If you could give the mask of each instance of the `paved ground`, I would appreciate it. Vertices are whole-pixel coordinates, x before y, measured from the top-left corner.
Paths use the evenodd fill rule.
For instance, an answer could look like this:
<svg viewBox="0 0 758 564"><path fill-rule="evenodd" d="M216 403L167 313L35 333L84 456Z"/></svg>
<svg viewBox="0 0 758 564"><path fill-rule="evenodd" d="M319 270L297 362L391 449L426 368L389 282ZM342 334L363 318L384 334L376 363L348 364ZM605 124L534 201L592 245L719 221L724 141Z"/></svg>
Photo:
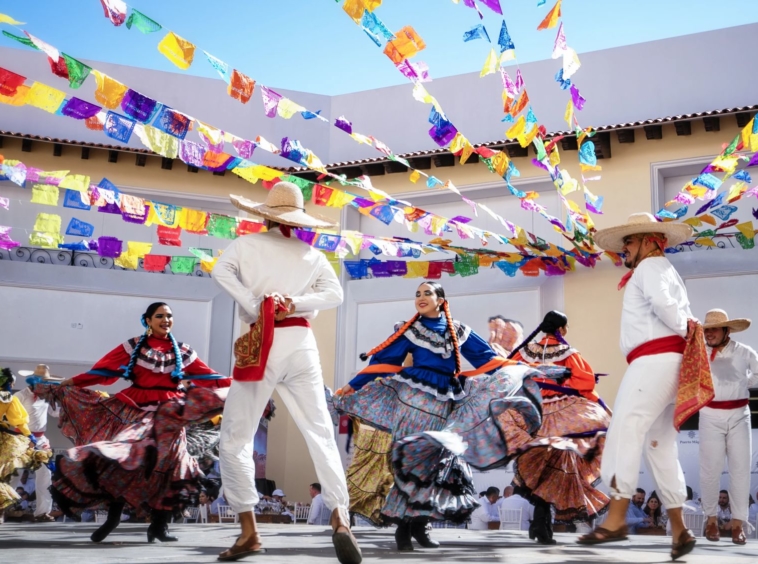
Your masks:
<svg viewBox="0 0 758 564"><path fill-rule="evenodd" d="M171 530L181 538L177 543L147 545L144 525L123 525L100 545L91 543L88 537L95 528L94 524L61 523L43 524L26 524L6 523L0 526L0 563L89 564L110 563L159 564L214 562L218 552L234 543L236 526L229 524L195 524L173 525ZM628 541L604 547L588 548L574 544L577 535L557 534L558 545L554 547L539 547L526 538L525 533L506 531L475 531L448 529L435 529L432 536L444 544L440 550L417 550L411 553L399 553L394 550L392 531L361 528L356 530L356 535L362 546L365 563L415 562L419 564L442 562L527 564L548 563L588 564L593 563L669 563L669 539L664 537L633 537ZM263 541L268 552L242 561L270 564L337 564L329 534L325 528L301 525L261 525ZM758 541L750 540L746 546L738 547L729 542L709 543L703 539L692 554L680 561L690 564L729 564L758 562Z"/></svg>

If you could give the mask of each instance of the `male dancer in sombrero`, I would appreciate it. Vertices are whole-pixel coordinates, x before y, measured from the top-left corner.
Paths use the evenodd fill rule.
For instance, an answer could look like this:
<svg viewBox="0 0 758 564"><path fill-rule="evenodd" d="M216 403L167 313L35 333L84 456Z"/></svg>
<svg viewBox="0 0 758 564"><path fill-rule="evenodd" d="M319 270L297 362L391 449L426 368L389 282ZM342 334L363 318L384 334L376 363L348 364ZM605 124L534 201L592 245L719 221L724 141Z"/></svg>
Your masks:
<svg viewBox="0 0 758 564"><path fill-rule="evenodd" d="M707 344L716 397L702 409L699 420L700 478L703 509L707 518L705 535L708 541L718 541L720 536L717 516L721 476L726 456L729 473L729 496L732 513L731 525L732 543L740 545L747 544L743 524L748 518L748 503L750 492L751 452L751 416L748 404L750 387L758 387L758 354L750 347L732 339L731 334L743 331L750 327L752 321L742 318L730 319L725 311L716 308L707 313L703 324Z"/></svg>
<svg viewBox="0 0 758 564"><path fill-rule="evenodd" d="M235 343L234 378L225 407L221 428L220 465L225 497L240 518L242 532L235 545L220 554L219 560L235 560L262 550L253 509L259 500L254 479L253 438L273 390L277 390L305 438L321 485L325 504L332 511L330 523L334 532L333 541L339 561L343 564L359 564L363 557L349 527L348 490L331 420L327 407L318 351L309 323L319 310L337 307L342 303L343 293L337 277L324 255L301 241L291 232L291 228L330 228L334 223L306 214L301 190L292 183L280 182L273 187L264 205L236 196L230 196L235 206L267 220L267 232L240 237L227 248L213 270L213 279L239 303L241 320L251 325L251 330Z"/></svg>
<svg viewBox="0 0 758 564"><path fill-rule="evenodd" d="M685 527L682 516L682 506L686 498L686 487L682 470L678 462L677 431L682 422L714 397L701 326L692 317L684 283L664 254L665 248L685 242L692 233L691 226L680 223L660 223L649 213L635 213L626 224L598 231L595 236L596 243L605 250L624 254L624 265L631 270L622 278L619 289L625 287L621 325L620 344L629 364L619 389L606 441L601 470L602 480L612 489L609 516L603 525L578 540L579 544L599 544L627 539L626 512L637 485L640 462L643 453L656 485L656 490L666 509L672 526L672 559L676 560L694 549L695 536Z"/></svg>

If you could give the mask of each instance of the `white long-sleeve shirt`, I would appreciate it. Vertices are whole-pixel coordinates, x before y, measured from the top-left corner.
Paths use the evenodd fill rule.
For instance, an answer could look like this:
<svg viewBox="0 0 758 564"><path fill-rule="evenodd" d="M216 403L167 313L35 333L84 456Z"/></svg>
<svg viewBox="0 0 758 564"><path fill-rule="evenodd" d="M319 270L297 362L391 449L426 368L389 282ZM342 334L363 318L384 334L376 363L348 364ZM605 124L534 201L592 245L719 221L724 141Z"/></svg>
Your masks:
<svg viewBox="0 0 758 564"><path fill-rule="evenodd" d="M758 387L758 355L755 350L748 346L733 340L728 343L723 349L717 351L716 356L710 363L715 393L714 401L725 401L745 399L749 398L749 388ZM708 354L710 359L712 349L708 347Z"/></svg>
<svg viewBox="0 0 758 564"><path fill-rule="evenodd" d="M310 525L324 525L329 524L323 522L321 515L325 505L321 494L317 494L312 500L308 518L306 522Z"/></svg>
<svg viewBox="0 0 758 564"><path fill-rule="evenodd" d="M277 229L264 233L245 235L235 240L224 252L213 269L213 278L240 306L240 317L243 322L253 324L257 320L261 303L265 295L276 292L290 297L295 306L294 317L314 318L319 310L337 307L343 302L343 292L335 272L323 254L295 237L287 238Z"/></svg>
<svg viewBox="0 0 758 564"><path fill-rule="evenodd" d="M471 525L469 528L473 530L488 530L488 522L499 522L498 503L493 504L485 497L483 497L478 500L481 504L471 515Z"/></svg>
<svg viewBox="0 0 758 564"><path fill-rule="evenodd" d="M529 530L529 522L533 519L534 507L528 500L517 494L514 494L506 498L499 500L498 505L500 508L507 509L522 509L521 520L521 530Z"/></svg>
<svg viewBox="0 0 758 564"><path fill-rule="evenodd" d="M679 274L665 257L649 257L640 262L636 268L625 289L621 321L620 347L624 355L628 355L632 350L643 344L656 339L677 335L685 337L687 333L687 322L692 316L685 286Z"/></svg>
<svg viewBox="0 0 758 564"><path fill-rule="evenodd" d="M44 433L46 430L48 416L59 417L59 409L54 409L43 399L35 395L29 387L25 387L14 394L19 400L26 410L29 416L28 426L31 432L36 433Z"/></svg>

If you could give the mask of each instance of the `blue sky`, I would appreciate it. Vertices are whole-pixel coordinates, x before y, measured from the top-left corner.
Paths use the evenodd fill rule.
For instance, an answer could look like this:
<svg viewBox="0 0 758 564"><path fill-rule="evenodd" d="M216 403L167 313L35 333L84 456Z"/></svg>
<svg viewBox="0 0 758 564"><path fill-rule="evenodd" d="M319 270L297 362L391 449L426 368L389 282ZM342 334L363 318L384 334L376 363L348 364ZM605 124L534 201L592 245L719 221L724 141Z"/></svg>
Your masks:
<svg viewBox="0 0 758 564"><path fill-rule="evenodd" d="M129 4L173 31L268 86L333 95L405 83L403 76L333 0L131 0ZM563 16L568 42L578 53L750 23L758 21L758 2L754 0L732 0L726 3L707 0L563 0ZM164 33L145 35L122 26L117 28L104 18L99 0L0 0L0 11L26 23L25 29L75 57L181 73L158 52L156 46ZM489 48L484 40L462 43L462 33L480 22L476 12L450 0L385 0L375 13L393 32L411 24L425 41L428 47L412 60L427 62L432 78L481 70ZM555 1L537 7L538 0L500 0L520 63L549 58L556 30L539 31L535 29ZM203 76L217 77L200 52L188 72ZM482 5L486 27L496 42L501 19ZM750 38L735 38L735 56L742 52ZM0 46L15 46L12 41L0 36Z"/></svg>

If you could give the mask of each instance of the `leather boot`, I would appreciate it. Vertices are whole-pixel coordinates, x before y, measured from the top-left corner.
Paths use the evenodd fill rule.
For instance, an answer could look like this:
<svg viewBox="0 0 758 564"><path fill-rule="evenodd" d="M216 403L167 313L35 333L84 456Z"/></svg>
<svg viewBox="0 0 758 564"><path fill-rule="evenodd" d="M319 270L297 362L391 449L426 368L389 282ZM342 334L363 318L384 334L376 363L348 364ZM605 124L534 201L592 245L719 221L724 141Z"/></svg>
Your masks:
<svg viewBox="0 0 758 564"><path fill-rule="evenodd" d="M341 564L360 564L362 560L362 553L350 529L350 520L348 512L345 507L333 509L330 521L330 525L333 529L333 536L332 538L337 557Z"/></svg>
<svg viewBox="0 0 758 564"><path fill-rule="evenodd" d="M163 510L152 510L151 515L151 522L147 531L147 539L148 543L153 543L155 539L157 539L162 542L169 542L178 541L177 537L169 535L168 523L172 512Z"/></svg>
<svg viewBox="0 0 758 564"><path fill-rule="evenodd" d="M101 526L92 533L90 541L98 543L104 540L120 523L121 519L121 515L125 505L125 501L114 501L109 505L107 519Z"/></svg>
<svg viewBox="0 0 758 564"><path fill-rule="evenodd" d="M553 519L549 504L547 504L544 514L545 531L546 531L549 542L549 544L556 544L556 542L553 538Z"/></svg>
<svg viewBox="0 0 758 564"><path fill-rule="evenodd" d="M411 522L403 522L397 526L395 533L395 538L398 551L413 551L414 549L412 542L411 531Z"/></svg>
<svg viewBox="0 0 758 564"><path fill-rule="evenodd" d="M440 543L430 538L431 527L429 524L427 519L421 518L412 520L410 527L410 534L422 548L439 548Z"/></svg>
<svg viewBox="0 0 758 564"><path fill-rule="evenodd" d="M550 535L547 528L545 514L547 509L547 519L551 518L548 505L541 503L536 503L535 506L533 518L530 523L529 532L529 538L537 541L538 544L547 545L555 544Z"/></svg>

